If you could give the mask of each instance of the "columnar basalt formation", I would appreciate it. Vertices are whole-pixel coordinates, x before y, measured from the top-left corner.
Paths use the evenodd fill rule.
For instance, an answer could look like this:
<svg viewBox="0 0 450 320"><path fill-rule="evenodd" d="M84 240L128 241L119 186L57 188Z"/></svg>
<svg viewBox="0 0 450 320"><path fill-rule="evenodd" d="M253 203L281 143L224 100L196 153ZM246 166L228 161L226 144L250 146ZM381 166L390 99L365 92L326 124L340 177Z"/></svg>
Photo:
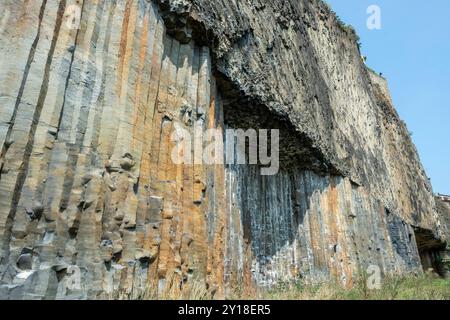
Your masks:
<svg viewBox="0 0 450 320"><path fill-rule="evenodd" d="M437 271L441 276L446 277L450 276L450 244L447 240L447 246L433 247L431 251L426 252L422 252L421 256L423 268L426 269L432 268L432 269ZM437 207L438 214L442 223L444 231L446 234L446 238L449 239L450 235L450 196L438 194L435 198Z"/></svg>
<svg viewBox="0 0 450 320"><path fill-rule="evenodd" d="M385 275L422 271L419 252L422 239L432 248L442 246L445 240L429 183L406 128L393 107L385 80L364 67L354 33L341 25L326 5L319 1L158 0L60 0L8 1L2 3L8 19L0 31L0 142L2 146L0 186L0 298L106 298L118 292L135 293L151 283L163 289L167 280L178 282L180 290L199 280L217 297L223 297L235 286L266 286L281 280L306 279L312 281L335 278L348 285L370 265L377 265ZM280 172L273 176L260 176L258 166L174 164L170 156L176 143L172 135L177 126L197 136L212 128L276 128L280 130Z"/></svg>

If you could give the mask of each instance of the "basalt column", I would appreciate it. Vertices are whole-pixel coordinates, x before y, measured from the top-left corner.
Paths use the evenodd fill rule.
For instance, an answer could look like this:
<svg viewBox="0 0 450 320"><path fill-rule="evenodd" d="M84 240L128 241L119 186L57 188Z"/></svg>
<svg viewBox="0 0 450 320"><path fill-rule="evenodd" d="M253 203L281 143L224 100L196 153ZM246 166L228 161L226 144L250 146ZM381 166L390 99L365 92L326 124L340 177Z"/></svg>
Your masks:
<svg viewBox="0 0 450 320"><path fill-rule="evenodd" d="M252 253L251 270L254 280L263 287L282 281L289 281L293 279L304 279L312 282L337 279L344 284L351 285L360 272L366 270L372 265L380 268L381 274L388 275L411 272L421 272L421 266L413 228L394 215L386 211L382 204L372 199L363 188L357 187L348 180L337 176L320 176L310 171L294 169L282 172L274 176L260 176L260 168L254 166L233 166L228 171L230 188L235 188L236 200L231 202L231 206L240 212L242 231L242 243L250 243Z"/></svg>

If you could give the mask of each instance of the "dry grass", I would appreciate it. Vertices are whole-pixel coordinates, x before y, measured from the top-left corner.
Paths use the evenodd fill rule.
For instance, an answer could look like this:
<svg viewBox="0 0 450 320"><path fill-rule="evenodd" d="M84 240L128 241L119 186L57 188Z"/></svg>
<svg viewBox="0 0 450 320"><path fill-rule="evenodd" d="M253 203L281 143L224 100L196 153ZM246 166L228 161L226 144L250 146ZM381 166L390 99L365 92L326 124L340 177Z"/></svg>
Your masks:
<svg viewBox="0 0 450 320"><path fill-rule="evenodd" d="M271 289L260 291L251 295L245 294L243 288L233 288L226 297L226 299L241 300L253 300L257 299L272 300L450 300L450 279L441 279L435 275L425 275L418 276L412 276L392 278L387 278L383 280L381 289L370 290L366 284L364 276L350 289L332 282L313 285L306 285L301 282L291 283L281 283ZM168 277L164 285L151 283L143 290L139 292L121 293L110 298L116 299L153 300L201 300L218 299L211 291L207 289L203 281L192 279L186 284L181 287L177 277Z"/></svg>

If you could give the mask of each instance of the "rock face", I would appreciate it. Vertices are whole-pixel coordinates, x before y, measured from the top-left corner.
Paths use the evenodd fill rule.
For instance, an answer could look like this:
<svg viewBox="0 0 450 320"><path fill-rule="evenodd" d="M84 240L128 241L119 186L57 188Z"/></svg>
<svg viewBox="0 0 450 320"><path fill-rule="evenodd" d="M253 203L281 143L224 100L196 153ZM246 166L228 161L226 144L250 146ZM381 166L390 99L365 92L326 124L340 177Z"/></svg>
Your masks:
<svg viewBox="0 0 450 320"><path fill-rule="evenodd" d="M271 285L277 281L302 278L312 281L335 278L350 286L357 275L371 265L378 266L384 275L422 271L420 256L441 247L445 241L431 187L406 129L393 107L385 79L367 70L361 59L354 31L341 25L323 2L306 0L277 1L145 0L64 0L8 1L2 1L7 19L0 27L0 142L2 146L0 185L0 297L32 299L79 298L108 298L118 291L129 293L141 290L150 282L163 289L168 278L177 280L180 291L199 279L219 298L239 283L247 287ZM280 172L273 176L261 176L256 165L178 165L171 161L171 151L177 142L171 136L178 126L193 135L205 133L207 129L244 128L280 129Z"/></svg>
<svg viewBox="0 0 450 320"><path fill-rule="evenodd" d="M450 276L450 244L448 241L446 247L443 246L434 248L434 250L429 251L421 255L422 263L424 269L432 268L438 271L440 275L446 277ZM435 199L436 201L438 214L443 225L443 228L446 234L446 238L449 239L450 235L450 196L437 195Z"/></svg>

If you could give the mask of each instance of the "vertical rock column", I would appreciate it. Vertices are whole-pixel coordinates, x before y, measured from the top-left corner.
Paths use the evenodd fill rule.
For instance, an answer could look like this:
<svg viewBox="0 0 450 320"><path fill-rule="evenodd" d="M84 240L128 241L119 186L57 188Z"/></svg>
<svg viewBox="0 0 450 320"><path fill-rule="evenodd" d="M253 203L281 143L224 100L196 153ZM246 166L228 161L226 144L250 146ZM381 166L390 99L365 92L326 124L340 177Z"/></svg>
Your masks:
<svg viewBox="0 0 450 320"><path fill-rule="evenodd" d="M232 211L239 211L244 231L229 236L231 240L235 237L240 240L239 249L245 248L241 243L248 243L251 247L251 271L254 279L260 286L269 286L280 281L290 281L301 278L314 282L335 279L346 285L351 285L357 276L372 266L378 267L382 274L387 275L409 272L422 272L413 229L395 214L387 212L381 203L371 198L363 187L354 186L348 179L335 176L320 176L312 172L298 169L283 170L276 176L261 176L259 168L255 166L231 166L227 169L229 194L237 195L235 200L231 197L228 204L229 219L233 219ZM236 262L240 261L235 251L229 253L230 261ZM230 227L230 232L240 229Z"/></svg>

